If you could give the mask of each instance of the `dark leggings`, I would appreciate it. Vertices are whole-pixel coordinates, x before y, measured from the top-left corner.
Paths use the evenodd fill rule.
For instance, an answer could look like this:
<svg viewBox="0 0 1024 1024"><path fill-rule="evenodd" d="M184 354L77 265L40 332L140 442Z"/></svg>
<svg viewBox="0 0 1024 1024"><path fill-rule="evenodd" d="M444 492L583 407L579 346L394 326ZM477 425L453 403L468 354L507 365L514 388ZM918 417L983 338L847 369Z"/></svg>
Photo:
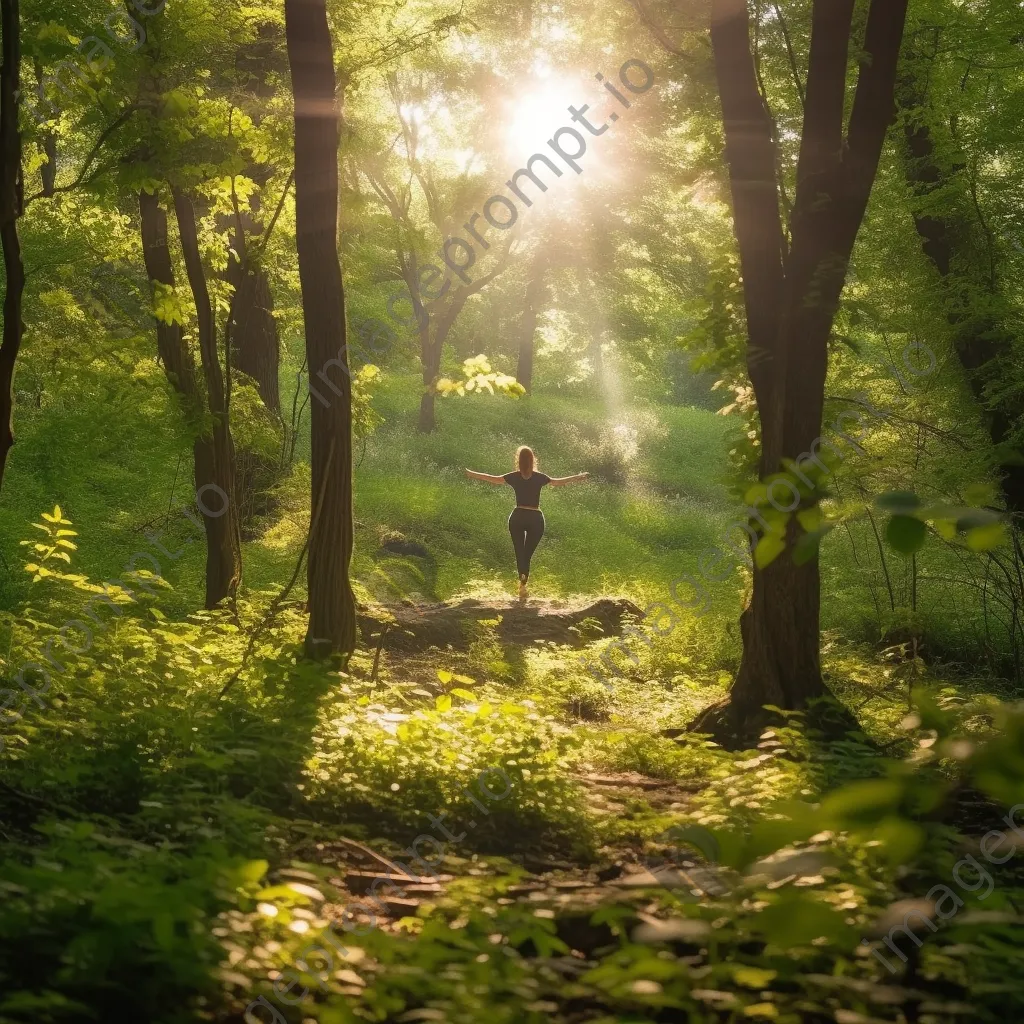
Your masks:
<svg viewBox="0 0 1024 1024"><path fill-rule="evenodd" d="M543 513L539 510L526 509L517 507L511 513L508 524L515 552L518 571L521 578L529 576L531 558L544 534L545 524Z"/></svg>

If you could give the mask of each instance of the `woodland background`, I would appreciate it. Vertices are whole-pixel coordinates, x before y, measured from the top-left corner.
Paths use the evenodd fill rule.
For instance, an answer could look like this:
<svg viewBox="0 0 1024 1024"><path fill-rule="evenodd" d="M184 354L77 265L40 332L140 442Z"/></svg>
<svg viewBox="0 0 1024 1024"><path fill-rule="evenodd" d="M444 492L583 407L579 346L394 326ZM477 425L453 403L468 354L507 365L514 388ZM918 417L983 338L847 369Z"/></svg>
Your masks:
<svg viewBox="0 0 1024 1024"><path fill-rule="evenodd" d="M1024 798L1022 357L1024 13L1014 0L443 2L1 0L0 235L5 261L0 388L0 1021L435 1021L506 1024L772 1020L850 1023L1013 1019L1020 1012L1022 859L1013 855ZM440 298L425 294L420 270L506 180L585 102L621 117L501 235ZM588 484L544 494L549 529L535 560L531 606L515 606L505 490L469 484L463 468L506 473L517 444L529 443L550 475L590 472ZM650 65L656 85L622 109L595 100L631 58ZM882 410L844 445L831 427L845 411ZM500 769L511 789L485 804L480 780ZM368 347L366 322L388 325L387 344ZM422 318L395 294L424 296ZM699 609L684 578L707 588Z"/></svg>

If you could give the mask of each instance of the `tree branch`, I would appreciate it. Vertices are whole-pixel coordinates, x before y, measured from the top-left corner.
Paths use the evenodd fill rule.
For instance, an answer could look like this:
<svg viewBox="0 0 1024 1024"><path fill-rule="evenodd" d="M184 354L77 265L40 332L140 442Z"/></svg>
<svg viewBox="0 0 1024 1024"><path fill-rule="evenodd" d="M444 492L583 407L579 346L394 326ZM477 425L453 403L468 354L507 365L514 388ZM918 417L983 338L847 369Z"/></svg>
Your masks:
<svg viewBox="0 0 1024 1024"><path fill-rule="evenodd" d="M895 113L894 93L898 60L904 31L909 0L872 0L868 16L864 45L865 56L858 79L847 135L847 147L843 162L854 190L858 213L853 231L855 235L867 205L887 131Z"/></svg>
<svg viewBox="0 0 1024 1024"><path fill-rule="evenodd" d="M138 108L136 104L132 104L117 118L101 132L88 154L78 175L70 184L56 187L52 190L52 194L62 193L72 191L81 185L84 181L93 161L108 138L119 128L128 121ZM43 190L27 198L24 202L26 206L30 203L47 195Z"/></svg>
<svg viewBox="0 0 1024 1024"><path fill-rule="evenodd" d="M810 52L801 146L797 171L797 209L815 201L814 191L823 190L818 182L822 175L830 175L838 169L842 159L843 127L850 36L855 0L815 0L813 7ZM812 194L805 196L809 181Z"/></svg>
<svg viewBox="0 0 1024 1024"><path fill-rule="evenodd" d="M640 19L664 49L675 56L684 56L683 51L674 45L663 30L656 22L650 14L645 5L644 0L627 0L637 13Z"/></svg>
<svg viewBox="0 0 1024 1024"><path fill-rule="evenodd" d="M804 87L800 77L798 65L787 23L778 3L773 2L772 5L784 39L792 74L802 105L807 101Z"/></svg>

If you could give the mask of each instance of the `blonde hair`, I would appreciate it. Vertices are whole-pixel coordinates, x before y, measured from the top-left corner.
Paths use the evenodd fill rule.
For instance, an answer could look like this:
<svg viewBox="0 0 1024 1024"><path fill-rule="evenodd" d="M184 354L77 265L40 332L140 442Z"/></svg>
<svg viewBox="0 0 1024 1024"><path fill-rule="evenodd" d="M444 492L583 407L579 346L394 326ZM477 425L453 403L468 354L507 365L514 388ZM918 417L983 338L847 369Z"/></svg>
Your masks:
<svg viewBox="0 0 1024 1024"><path fill-rule="evenodd" d="M537 460L534 452L530 447L523 445L516 450L515 460L518 471L525 476L530 475L536 468Z"/></svg>

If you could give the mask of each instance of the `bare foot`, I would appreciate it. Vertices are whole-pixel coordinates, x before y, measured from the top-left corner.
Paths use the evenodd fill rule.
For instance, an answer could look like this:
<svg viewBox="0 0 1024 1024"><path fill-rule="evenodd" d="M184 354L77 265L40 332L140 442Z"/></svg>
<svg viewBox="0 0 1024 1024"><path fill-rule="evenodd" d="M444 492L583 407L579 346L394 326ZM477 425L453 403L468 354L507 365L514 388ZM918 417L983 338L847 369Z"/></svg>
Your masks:
<svg viewBox="0 0 1024 1024"><path fill-rule="evenodd" d="M521 581L519 585L519 600L521 604L525 604L528 598L527 586L525 582Z"/></svg>

